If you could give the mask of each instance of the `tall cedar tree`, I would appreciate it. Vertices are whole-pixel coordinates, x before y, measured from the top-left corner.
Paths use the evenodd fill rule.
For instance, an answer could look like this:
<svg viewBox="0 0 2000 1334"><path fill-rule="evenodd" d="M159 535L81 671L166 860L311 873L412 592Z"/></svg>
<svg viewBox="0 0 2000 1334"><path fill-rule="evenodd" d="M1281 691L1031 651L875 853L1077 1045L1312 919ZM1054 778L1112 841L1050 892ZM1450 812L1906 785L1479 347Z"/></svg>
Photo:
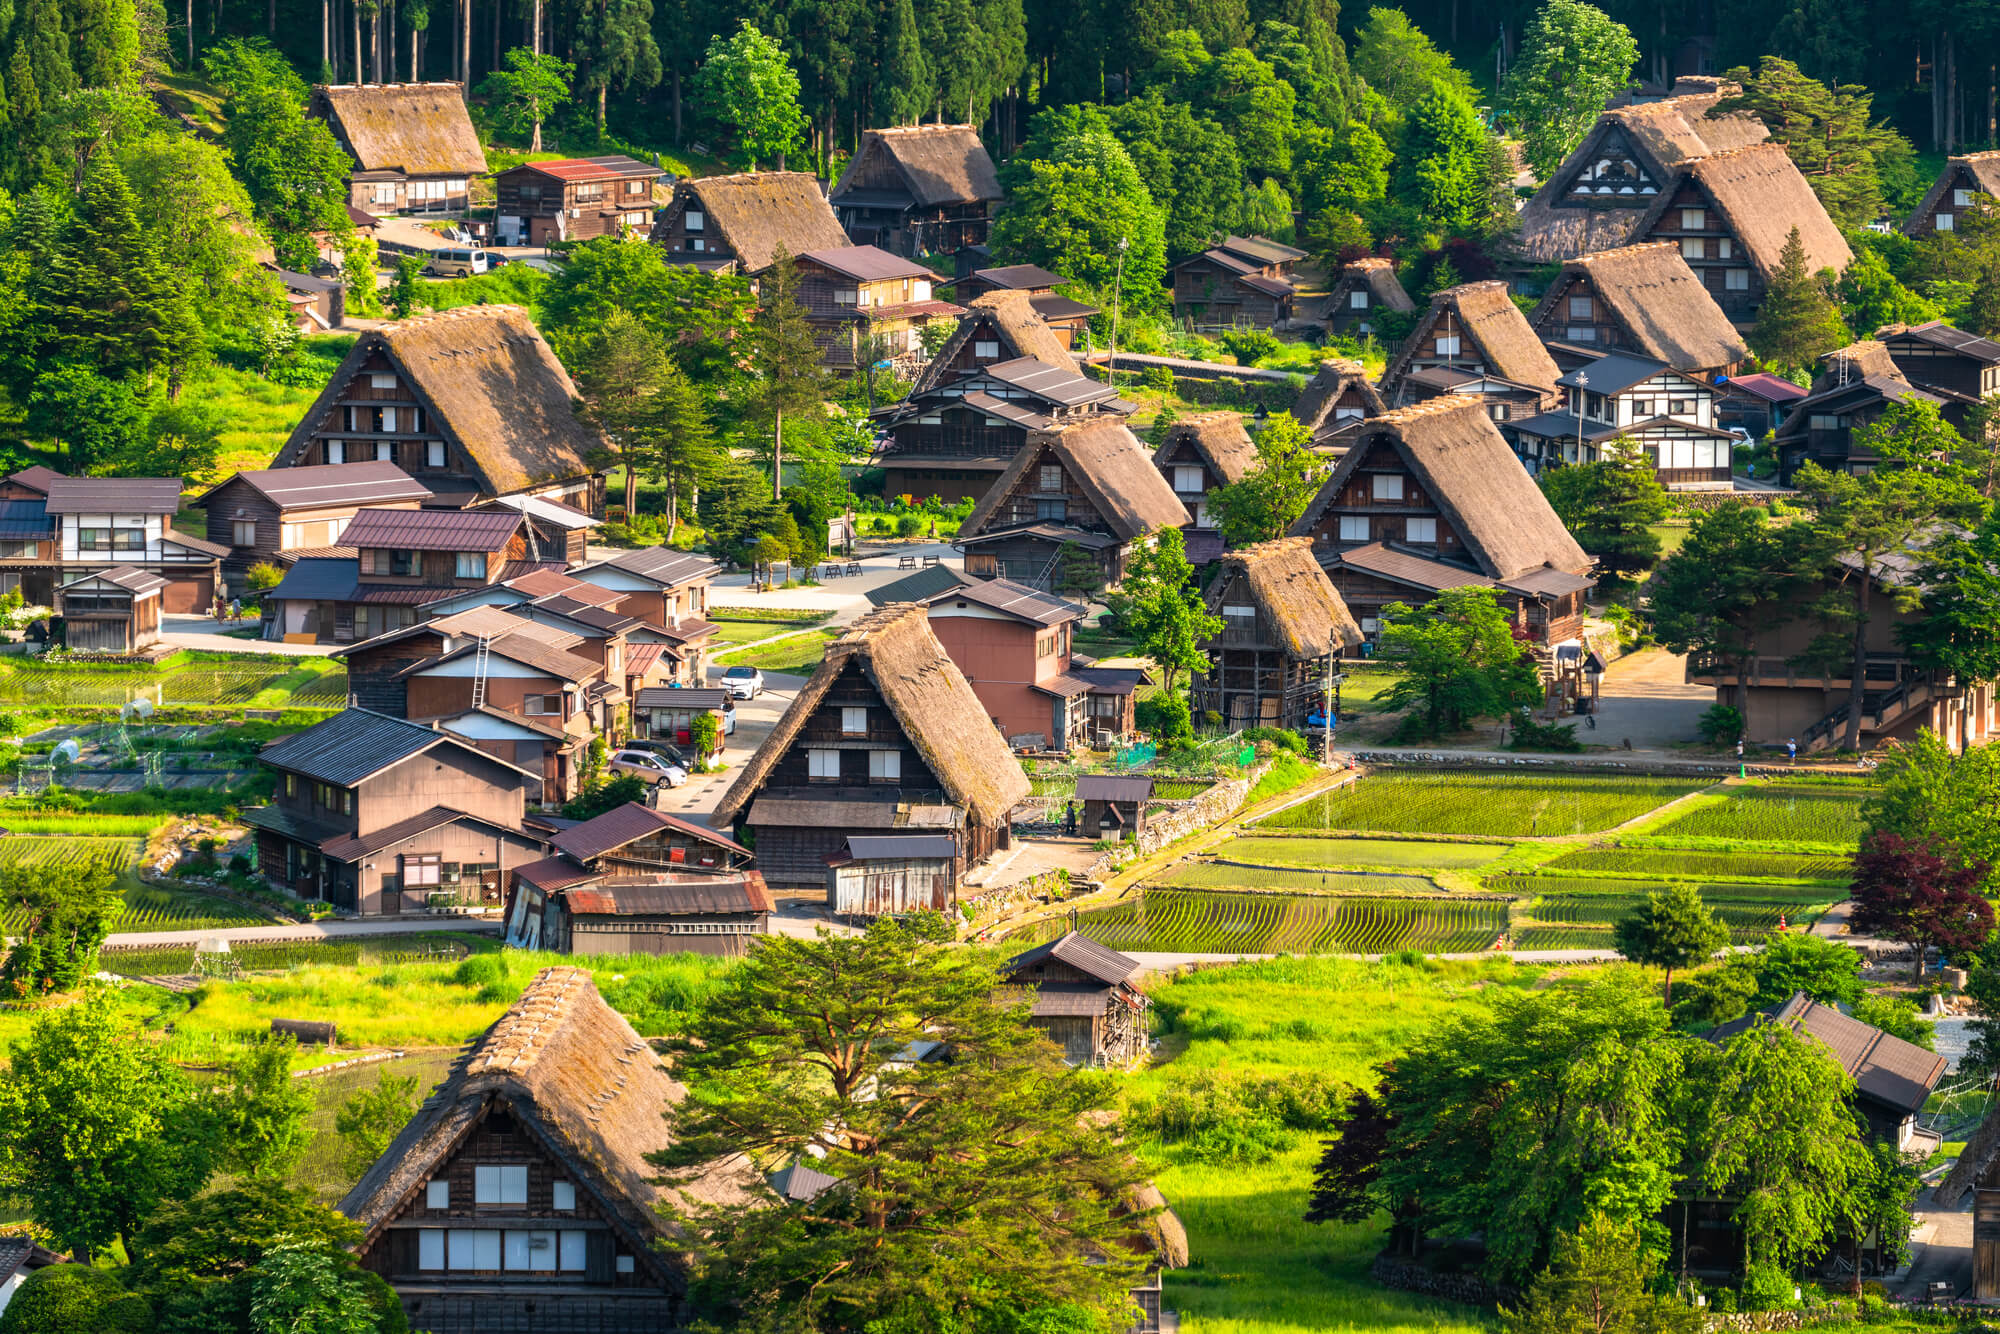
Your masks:
<svg viewBox="0 0 2000 1334"><path fill-rule="evenodd" d="M1696 515L1680 550L1660 563L1648 583L1648 611L1655 635L1674 653L1710 653L1737 667L1739 680L1747 680L1747 663L1756 656L1764 635L1798 614L1797 597L1820 568L1816 537L1806 525L1775 526L1759 507L1734 502ZM1747 686L1739 686L1735 703L1741 709L1747 698Z"/></svg>
<svg viewBox="0 0 2000 1334"><path fill-rule="evenodd" d="M1915 615L1897 623L1897 637L1919 667L1946 673L1962 681L1992 681L2000 677L2000 579L2000 518L1990 514L1973 533L1953 528L1936 537L1923 550L1920 573L1923 590ZM1970 744L1970 711L1963 720L1961 744Z"/></svg>
<svg viewBox="0 0 2000 1334"><path fill-rule="evenodd" d="M705 1303L730 1308L746 1329L804 1331L957 1326L991 1307L1077 1303L1104 1317L1123 1316L1140 1262L1130 1246L1149 1219L1113 1213L1138 1181L1138 1168L1099 1115L1116 1093L1104 1076L1065 1068L1058 1052L1028 1024L1025 1007L996 1000L992 965L944 946L952 933L942 920L926 914L905 923L881 918L862 937L770 938L750 953L673 1047L676 1076L689 1087L686 1100L665 1110L676 1144L654 1158L672 1181L725 1154L743 1154L763 1163L806 1159L836 1183L807 1203L673 1206L695 1241L707 1273ZM936 1046L944 1059L915 1058Z"/></svg>
<svg viewBox="0 0 2000 1334"><path fill-rule="evenodd" d="M1233 548L1282 537L1301 515L1320 484L1326 468L1325 461L1310 450L1310 433L1287 411L1271 417L1256 437L1257 461L1238 482L1218 488L1209 498L1210 508L1216 516L1226 545Z"/></svg>
<svg viewBox="0 0 2000 1334"><path fill-rule="evenodd" d="M1482 233L1493 220L1493 196L1489 170L1489 136L1470 100L1450 88L1438 86L1416 104L1408 116L1395 176L1395 196L1421 229L1458 237Z"/></svg>
<svg viewBox="0 0 2000 1334"><path fill-rule="evenodd" d="M1624 90L1640 50L1628 27L1581 0L1547 0L1530 20L1523 35L1520 56L1507 74L1504 89L1509 115L1525 147L1525 157L1539 178L1548 179L1591 129L1614 94Z"/></svg>
<svg viewBox="0 0 2000 1334"><path fill-rule="evenodd" d="M1549 1267L1534 1278L1515 1309L1500 1309L1503 1334L1698 1334L1707 1326L1703 1314L1676 1295L1660 1293L1660 1255L1643 1241L1639 1225L1614 1221L1594 1212L1577 1232L1557 1238Z"/></svg>
<svg viewBox="0 0 2000 1334"><path fill-rule="evenodd" d="M614 84L622 89L647 90L659 84L663 71L660 52L653 33L653 5L650 0L597 0L596 5L584 4L576 11L578 50L583 86L595 92L595 123L600 136L606 128L608 92Z"/></svg>
<svg viewBox="0 0 2000 1334"><path fill-rule="evenodd" d="M61 337L58 355L112 376L144 375L164 365L181 339L202 340L199 324L189 327L191 313L181 276L167 269L154 238L140 226L130 186L114 160L104 156L93 161L81 196L56 258L51 288L57 295L53 318Z"/></svg>
<svg viewBox="0 0 2000 1334"><path fill-rule="evenodd" d="M1924 549L1949 525L1977 524L1986 505L1959 458L1965 442L1940 413L1937 403L1915 399L1893 405L1875 423L1854 433L1855 449L1879 460L1867 475L1828 471L1809 461L1796 475L1795 484L1818 508L1813 526L1829 551L1847 559L1838 568L1846 594L1836 613L1836 624L1847 622L1851 680L1842 745L1858 749L1862 720L1869 635L1882 562L1921 561ZM1919 591L1899 586L1888 590L1898 601L1914 605Z"/></svg>
<svg viewBox="0 0 2000 1334"><path fill-rule="evenodd" d="M582 395L588 417L604 430L613 447L604 466L623 466L625 473L623 503L628 524L636 513L639 471L656 464L659 442L652 429L657 419L657 403L666 380L674 368L658 336L627 311L618 310L603 324L582 337L568 365Z"/></svg>
<svg viewBox="0 0 2000 1334"><path fill-rule="evenodd" d="M761 378L756 392L759 408L771 420L772 499L781 498L785 416L817 420L834 386L822 363L822 354L802 304L798 267L792 256L781 245L772 267L760 280L758 309L753 321L751 341L753 372Z"/></svg>
<svg viewBox="0 0 2000 1334"><path fill-rule="evenodd" d="M1967 861L1959 850L1938 843L1909 839L1888 831L1871 831L1854 857L1852 929L1857 933L1878 933L1912 946L1917 954L1915 976L1923 976L1927 951L1934 948L1949 956L1976 950L1993 934L1993 907L1979 890L1991 867L1980 861Z"/></svg>
<svg viewBox="0 0 2000 1334"><path fill-rule="evenodd" d="M1779 265L1768 281L1764 301L1747 342L1762 362L1789 374L1809 370L1818 359L1847 341L1848 333L1820 275L1808 270L1800 231L1794 225L1781 252Z"/></svg>
<svg viewBox="0 0 2000 1334"><path fill-rule="evenodd" d="M1539 674L1513 633L1492 589L1469 587L1444 591L1418 610L1397 602L1383 609L1379 655L1394 662L1403 672L1383 698L1386 708L1411 710L1409 724L1427 738L1463 731L1474 719L1503 716L1543 700Z"/></svg>
<svg viewBox="0 0 2000 1334"><path fill-rule="evenodd" d="M1693 885L1672 884L1651 892L1632 914L1614 923L1613 940L1620 955L1633 962L1662 968L1665 973L1663 1004L1671 1010L1673 973L1706 962L1729 943L1729 929L1706 907Z"/></svg>
<svg viewBox="0 0 2000 1334"><path fill-rule="evenodd" d="M1152 542L1133 551L1120 590L1107 604L1135 638L1141 651L1161 670L1164 695L1174 697L1178 683L1186 675L1207 671L1210 662L1202 646L1223 629L1223 620L1207 612L1192 566L1186 558L1184 536L1178 528L1165 528L1155 534Z"/></svg>
<svg viewBox="0 0 2000 1334"><path fill-rule="evenodd" d="M1623 437L1610 443L1596 462L1545 471L1540 484L1552 507L1583 549L1598 556L1600 569L1614 580L1642 574L1659 563L1660 539L1653 529L1670 511L1669 497L1644 449L1636 442Z"/></svg>

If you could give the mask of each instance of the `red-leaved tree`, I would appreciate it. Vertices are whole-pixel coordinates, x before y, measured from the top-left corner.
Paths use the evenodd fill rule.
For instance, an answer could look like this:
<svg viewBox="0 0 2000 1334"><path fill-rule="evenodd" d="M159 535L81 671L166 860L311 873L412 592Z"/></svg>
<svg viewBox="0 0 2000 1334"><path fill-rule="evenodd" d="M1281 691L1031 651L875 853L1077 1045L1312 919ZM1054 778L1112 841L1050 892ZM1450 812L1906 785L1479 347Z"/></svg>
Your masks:
<svg viewBox="0 0 2000 1334"><path fill-rule="evenodd" d="M1916 948L1918 977L1923 975L1926 951L1934 947L1947 954L1967 953L1984 944L1994 929L1994 910L1978 889L1990 869L1983 861L1964 862L1948 844L1876 830L1869 835L1853 860L1851 931L1857 934L1880 934Z"/></svg>

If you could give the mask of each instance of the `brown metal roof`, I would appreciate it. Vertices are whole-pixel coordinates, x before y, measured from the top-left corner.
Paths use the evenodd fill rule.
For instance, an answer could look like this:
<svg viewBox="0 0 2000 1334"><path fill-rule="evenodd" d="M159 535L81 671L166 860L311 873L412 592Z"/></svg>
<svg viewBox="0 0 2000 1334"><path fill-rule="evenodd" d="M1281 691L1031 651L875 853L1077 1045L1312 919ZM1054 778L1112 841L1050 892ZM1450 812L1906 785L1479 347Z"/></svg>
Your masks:
<svg viewBox="0 0 2000 1334"><path fill-rule="evenodd" d="M772 904L760 873L751 870L736 878L719 878L711 880L676 879L612 880L561 892L572 912L587 915L699 915L771 912Z"/></svg>
<svg viewBox="0 0 2000 1334"><path fill-rule="evenodd" d="M410 839L460 821L469 821L494 830L507 830L506 826L490 820L443 806L436 806L404 820L364 834L326 842L320 850L326 855L340 861L350 861L385 850Z"/></svg>
<svg viewBox="0 0 2000 1334"><path fill-rule="evenodd" d="M925 600L933 605L954 600L968 601L1040 625L1055 625L1083 619L1088 610L1047 593L1004 579L973 581L949 592L941 593Z"/></svg>
<svg viewBox="0 0 2000 1334"><path fill-rule="evenodd" d="M1076 779L1076 799L1083 801L1093 800L1117 802L1143 802L1151 797L1154 785L1151 776L1133 775L1085 774Z"/></svg>
<svg viewBox="0 0 2000 1334"><path fill-rule="evenodd" d="M515 873L519 880L547 891L557 890L601 878L602 873L582 868L568 858L557 855L515 868Z"/></svg>
<svg viewBox="0 0 2000 1334"><path fill-rule="evenodd" d="M180 478L113 478L52 476L46 482L47 512L53 514L175 514L179 508L182 483Z"/></svg>
<svg viewBox="0 0 2000 1334"><path fill-rule="evenodd" d="M933 271L914 261L885 251L871 245L853 245L845 247L812 250L798 256L800 260L814 263L838 273L864 281L875 281L906 277L935 278Z"/></svg>
<svg viewBox="0 0 2000 1334"><path fill-rule="evenodd" d="M149 572L130 565L119 565L80 576L61 585L64 590L92 579L100 579L113 584L133 594L136 599L152 596L167 586L167 580Z"/></svg>
<svg viewBox="0 0 2000 1334"><path fill-rule="evenodd" d="M342 544L350 547L437 551L503 551L524 520L519 512L508 510L457 511L428 509L404 510L365 508L358 510L342 535Z"/></svg>
<svg viewBox="0 0 2000 1334"><path fill-rule="evenodd" d="M1921 1110L1946 1069L1946 1059L1797 992L1775 1010L1757 1013L1710 1030L1708 1040L1721 1044L1760 1023L1781 1025L1820 1041L1854 1081L1859 1094L1909 1115Z"/></svg>
<svg viewBox="0 0 2000 1334"><path fill-rule="evenodd" d="M395 500L421 500L431 497L432 491L390 462L366 462L265 469L240 472L213 487L190 503L205 507L214 495L232 482L241 482L285 510L375 504Z"/></svg>
<svg viewBox="0 0 2000 1334"><path fill-rule="evenodd" d="M1378 542L1345 550L1339 553L1339 563L1419 587L1436 590L1470 586L1492 586L1494 581L1475 571L1390 549Z"/></svg>
<svg viewBox="0 0 2000 1334"><path fill-rule="evenodd" d="M580 862L588 862L642 838L669 829L747 857L750 851L719 831L636 803L627 803L552 837L551 843L557 850Z"/></svg>
<svg viewBox="0 0 2000 1334"><path fill-rule="evenodd" d="M1140 968L1138 962L1072 930L1056 940L1020 954L1000 965L998 970L1004 977L1052 957L1114 986L1124 982Z"/></svg>

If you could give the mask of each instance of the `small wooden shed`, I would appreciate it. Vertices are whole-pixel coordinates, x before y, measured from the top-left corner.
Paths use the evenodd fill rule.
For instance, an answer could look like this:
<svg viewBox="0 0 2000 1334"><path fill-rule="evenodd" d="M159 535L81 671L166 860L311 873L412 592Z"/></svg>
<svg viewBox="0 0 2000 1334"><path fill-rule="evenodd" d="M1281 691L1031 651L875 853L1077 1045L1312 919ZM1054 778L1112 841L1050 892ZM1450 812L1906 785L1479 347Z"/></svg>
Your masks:
<svg viewBox="0 0 2000 1334"><path fill-rule="evenodd" d="M1148 998L1130 981L1139 968L1138 962L1072 930L1058 939L1017 956L1000 966L999 974L1009 986L1034 988L1030 1023L1048 1035L1071 1065L1126 1066L1146 1051Z"/></svg>
<svg viewBox="0 0 2000 1334"><path fill-rule="evenodd" d="M1079 829L1085 836L1119 840L1129 835L1135 838L1143 832L1146 806L1153 793L1153 780L1150 776L1091 774L1078 777L1076 795L1083 807Z"/></svg>
<svg viewBox="0 0 2000 1334"><path fill-rule="evenodd" d="M950 910L954 906L957 869L957 842L947 834L922 835L849 835L841 847L827 857L828 903L834 913L845 916L872 917L909 912Z"/></svg>
<svg viewBox="0 0 2000 1334"><path fill-rule="evenodd" d="M56 613L64 619L66 643L71 650L129 654L158 641L162 606L161 594L169 581L132 565L116 565L72 580L56 589Z"/></svg>

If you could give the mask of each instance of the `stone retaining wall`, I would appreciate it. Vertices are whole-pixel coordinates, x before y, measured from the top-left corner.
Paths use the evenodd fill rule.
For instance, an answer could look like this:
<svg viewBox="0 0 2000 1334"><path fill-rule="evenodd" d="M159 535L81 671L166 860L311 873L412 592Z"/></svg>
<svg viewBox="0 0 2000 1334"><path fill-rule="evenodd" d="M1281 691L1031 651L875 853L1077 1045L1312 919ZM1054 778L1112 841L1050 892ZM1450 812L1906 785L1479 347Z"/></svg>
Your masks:
<svg viewBox="0 0 2000 1334"><path fill-rule="evenodd" d="M1136 839L1102 854L1085 873L1087 879L1101 880L1136 858L1153 853L1180 839L1214 824L1234 813L1274 762L1268 759L1254 765L1236 778L1219 780L1206 791L1163 812L1150 808L1144 832Z"/></svg>

